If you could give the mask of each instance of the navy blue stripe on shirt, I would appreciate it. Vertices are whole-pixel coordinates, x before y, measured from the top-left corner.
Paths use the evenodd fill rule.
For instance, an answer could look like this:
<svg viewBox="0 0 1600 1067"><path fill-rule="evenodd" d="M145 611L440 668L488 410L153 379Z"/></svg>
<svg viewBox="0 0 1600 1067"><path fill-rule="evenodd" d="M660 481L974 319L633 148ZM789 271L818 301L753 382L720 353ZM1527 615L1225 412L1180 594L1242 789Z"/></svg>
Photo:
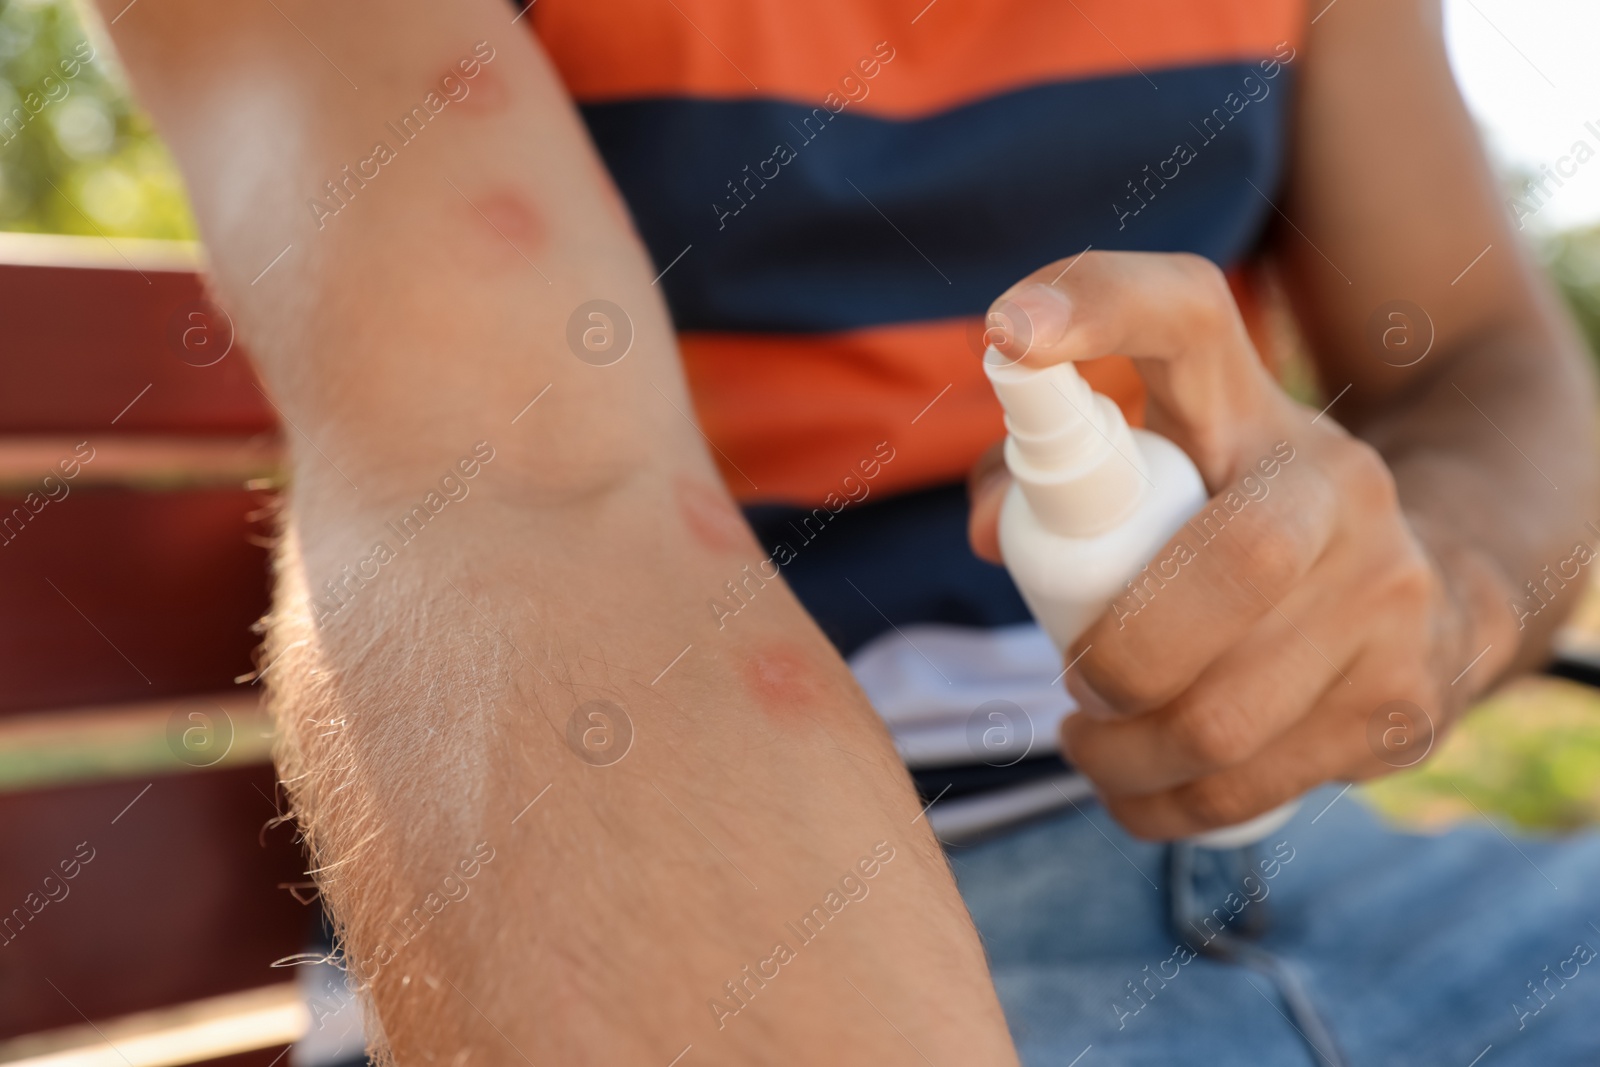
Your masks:
<svg viewBox="0 0 1600 1067"><path fill-rule="evenodd" d="M976 558L967 541L968 500L965 486L953 485L852 505L822 522L805 520L814 514L806 509L769 505L748 506L744 511L758 538L775 558L789 560L781 567L785 581L842 655L849 656L868 641L893 627L930 622L988 628L1030 621L1031 616L1006 569Z"/></svg>
<svg viewBox="0 0 1600 1067"><path fill-rule="evenodd" d="M1011 92L917 120L898 121L771 100L651 99L583 105L582 113L602 156L630 206L658 269L674 264L662 282L679 330L825 332L982 313L997 294L1033 269L1084 248L1195 252L1227 267L1244 256L1259 238L1280 173L1292 71L1266 81L1255 63L1232 63L1163 71L1159 93L1140 75L1053 83ZM1258 97L1233 113L1224 102L1245 100L1245 75L1255 75ZM1175 152L1182 144L1193 154L1185 163Z"/></svg>

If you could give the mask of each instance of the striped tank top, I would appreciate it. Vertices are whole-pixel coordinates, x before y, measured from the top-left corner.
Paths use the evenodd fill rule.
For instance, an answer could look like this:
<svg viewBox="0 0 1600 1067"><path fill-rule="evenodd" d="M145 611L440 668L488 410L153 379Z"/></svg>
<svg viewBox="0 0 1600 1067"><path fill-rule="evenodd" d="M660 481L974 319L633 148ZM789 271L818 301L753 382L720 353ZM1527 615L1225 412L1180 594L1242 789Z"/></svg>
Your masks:
<svg viewBox="0 0 1600 1067"><path fill-rule="evenodd" d="M784 576L846 653L893 621L1000 625L1028 618L1004 572L974 559L965 546L963 480L973 461L1004 434L1000 411L980 367L982 315L1002 290L1046 263L1090 248L1196 252L1231 270L1245 264L1262 236L1283 171L1287 118L1307 15L1300 0L833 0L797 4L754 0L538 0L527 15L581 113L655 263L675 325L696 409L729 485L764 540L791 550ZM1083 366L1089 380L1139 419L1143 392L1127 360L1111 356ZM828 515L825 537L800 519ZM822 503L858 502L836 513Z"/></svg>

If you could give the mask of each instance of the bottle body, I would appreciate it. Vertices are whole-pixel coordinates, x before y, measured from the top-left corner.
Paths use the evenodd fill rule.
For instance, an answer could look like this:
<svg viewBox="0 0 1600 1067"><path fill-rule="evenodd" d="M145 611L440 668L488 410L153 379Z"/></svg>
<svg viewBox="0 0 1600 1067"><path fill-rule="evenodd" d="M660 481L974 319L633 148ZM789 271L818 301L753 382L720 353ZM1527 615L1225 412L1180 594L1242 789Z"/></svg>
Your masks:
<svg viewBox="0 0 1600 1067"><path fill-rule="evenodd" d="M1002 556L1028 608L1059 649L1066 650L1186 522L1199 511L1209 498L1200 474L1186 454L1170 441L1147 430L1132 430L1133 443L1141 451L1154 491L1143 492L1133 512L1113 529L1086 538L1054 534L1037 519L1019 485L1013 484L1002 507L999 529Z"/></svg>
<svg viewBox="0 0 1600 1067"><path fill-rule="evenodd" d="M1063 653L1104 612L1173 537L1210 500L1203 479L1190 458L1176 445L1152 431L1130 429L1113 403L1091 390L1068 364L1035 371L992 357L985 368L1007 411L1006 462L1015 479L1000 512L999 539L1003 559L1033 616ZM1203 848L1230 849L1252 844L1278 830L1299 808L1296 800L1238 825L1209 831L1189 839Z"/></svg>

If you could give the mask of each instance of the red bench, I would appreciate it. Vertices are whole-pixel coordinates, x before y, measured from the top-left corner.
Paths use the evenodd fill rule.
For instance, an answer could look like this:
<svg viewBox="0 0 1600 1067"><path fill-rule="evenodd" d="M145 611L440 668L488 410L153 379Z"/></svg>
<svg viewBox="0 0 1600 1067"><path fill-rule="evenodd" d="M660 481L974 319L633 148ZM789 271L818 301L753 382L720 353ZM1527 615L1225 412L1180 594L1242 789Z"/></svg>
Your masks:
<svg viewBox="0 0 1600 1067"><path fill-rule="evenodd" d="M294 972L269 966L304 947L317 919L293 825L281 823L258 690L234 681L254 668L252 626L267 606L270 521L278 453L277 423L224 316L204 303L195 250L183 245L0 234L0 694L0 1040L287 982ZM284 1047L258 1052L264 1066Z"/></svg>

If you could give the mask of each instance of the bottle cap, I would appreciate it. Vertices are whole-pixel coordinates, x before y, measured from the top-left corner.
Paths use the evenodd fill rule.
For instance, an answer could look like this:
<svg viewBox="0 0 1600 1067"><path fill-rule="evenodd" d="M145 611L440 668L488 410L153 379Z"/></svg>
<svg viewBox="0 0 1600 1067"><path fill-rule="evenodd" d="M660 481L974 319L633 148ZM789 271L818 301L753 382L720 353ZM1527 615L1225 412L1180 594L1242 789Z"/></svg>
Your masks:
<svg viewBox="0 0 1600 1067"><path fill-rule="evenodd" d="M1144 457L1118 407L1108 398L1094 392L1070 362L1036 368L1008 360L991 346L984 356L984 369L1005 411L1008 436L1005 452L1007 464L1039 521L1050 531L1064 536L1091 537L1114 527L1137 507L1149 478Z"/></svg>

